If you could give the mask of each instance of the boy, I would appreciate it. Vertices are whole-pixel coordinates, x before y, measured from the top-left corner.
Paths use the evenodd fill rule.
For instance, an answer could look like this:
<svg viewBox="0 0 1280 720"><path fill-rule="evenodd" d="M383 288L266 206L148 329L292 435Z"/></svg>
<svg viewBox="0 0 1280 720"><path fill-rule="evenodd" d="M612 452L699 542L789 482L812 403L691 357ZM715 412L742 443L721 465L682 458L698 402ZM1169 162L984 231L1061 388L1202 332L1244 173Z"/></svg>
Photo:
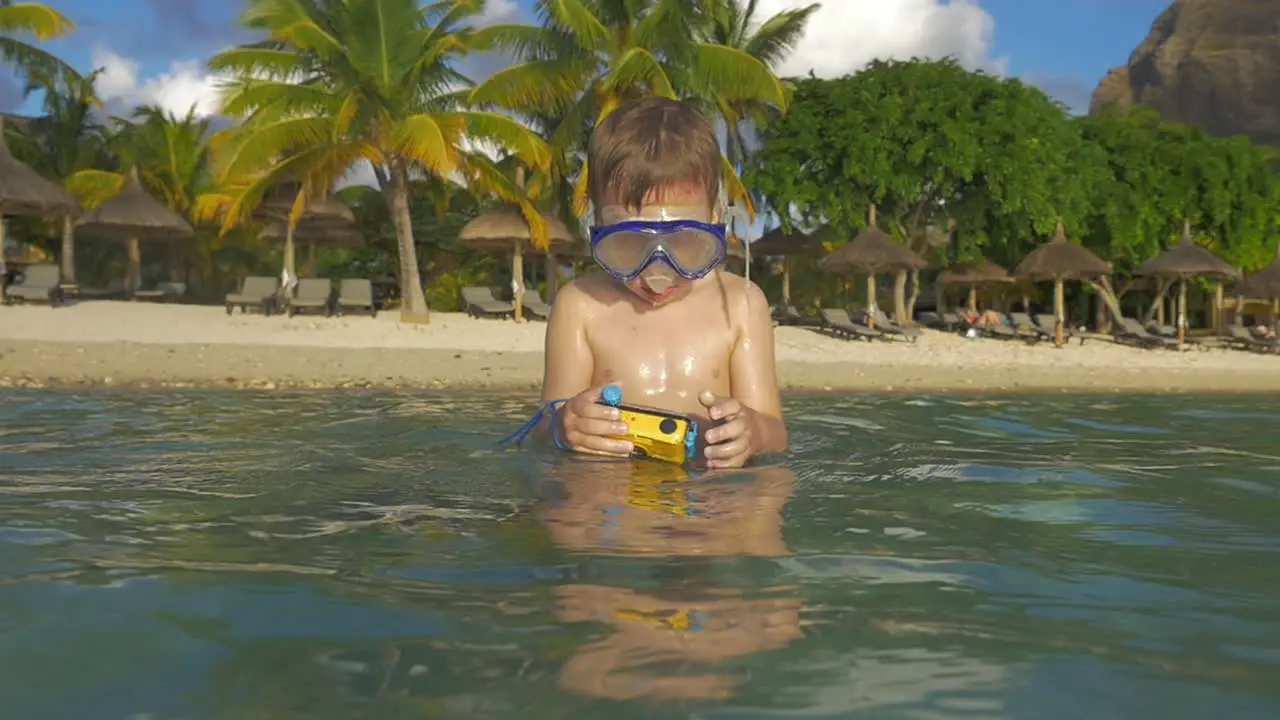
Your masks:
<svg viewBox="0 0 1280 720"><path fill-rule="evenodd" d="M720 180L723 164L715 132L704 116L688 105L659 97L624 103L596 128L588 149L589 191L594 210L592 254L604 272L582 278L559 290L546 334L543 401L568 400L551 418L561 443L573 451L627 457L633 444L609 437L626 433L616 409L598 404L603 386L617 383L629 401L680 413L711 417L705 454L709 468L741 467L754 455L785 451L787 442L776 378L773 329L768 303L757 286L720 268L727 249L720 204Z"/></svg>

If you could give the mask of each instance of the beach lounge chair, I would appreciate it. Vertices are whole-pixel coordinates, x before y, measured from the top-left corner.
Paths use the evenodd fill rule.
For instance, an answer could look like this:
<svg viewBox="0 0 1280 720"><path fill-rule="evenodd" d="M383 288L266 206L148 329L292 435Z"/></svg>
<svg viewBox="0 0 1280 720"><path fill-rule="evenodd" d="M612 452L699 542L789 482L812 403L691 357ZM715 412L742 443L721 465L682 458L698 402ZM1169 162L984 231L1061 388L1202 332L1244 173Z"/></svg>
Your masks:
<svg viewBox="0 0 1280 720"><path fill-rule="evenodd" d="M887 336L904 338L911 342L915 342L921 334L921 330L917 328L910 328L901 326L895 321L887 316L882 310L876 309L871 316L874 322L874 327L879 330Z"/></svg>
<svg viewBox="0 0 1280 720"><path fill-rule="evenodd" d="M286 311L287 317L292 317L298 312L304 310L321 310L327 318L333 314L333 306L334 296L332 282L326 278L307 278L299 280L293 297L287 299Z"/></svg>
<svg viewBox="0 0 1280 720"><path fill-rule="evenodd" d="M264 315L269 315L277 309L280 286L279 280L275 277L257 276L247 276L242 282L241 288L238 292L226 294L226 314L231 315L236 307L240 308L242 312L246 312L251 307L259 308Z"/></svg>
<svg viewBox="0 0 1280 720"><path fill-rule="evenodd" d="M52 306L60 305L64 299L61 283L60 269L57 265L43 264L27 266L20 281L6 287L4 291L4 301L17 300L23 302L44 302Z"/></svg>
<svg viewBox="0 0 1280 720"><path fill-rule="evenodd" d="M133 293L134 299L141 300L156 300L162 302L167 302L176 300L186 294L187 287L185 283L175 282L159 282L152 290L138 290Z"/></svg>
<svg viewBox="0 0 1280 720"><path fill-rule="evenodd" d="M492 288L486 287L471 286L461 288L461 297L464 310L473 317L511 317L514 313L514 303L498 300L494 295Z"/></svg>
<svg viewBox="0 0 1280 720"><path fill-rule="evenodd" d="M371 318L376 318L377 312L376 300L372 281L366 278L343 278L339 284L338 294L333 306L334 313L341 317L350 309L361 309L368 310Z"/></svg>
<svg viewBox="0 0 1280 720"><path fill-rule="evenodd" d="M1226 326L1227 334L1223 342L1234 348L1256 352L1280 352L1280 341L1261 338L1257 337L1247 328L1235 324Z"/></svg>
<svg viewBox="0 0 1280 720"><path fill-rule="evenodd" d="M885 339L885 335L881 331L853 322L846 310L840 309L821 309L822 329L830 334L847 339L861 339L869 341L875 339Z"/></svg>
<svg viewBox="0 0 1280 720"><path fill-rule="evenodd" d="M1049 338L1053 338L1055 333L1057 321L1055 314L1036 314L1033 317L1035 327L1039 330L1046 333ZM1076 335L1069 325L1064 322L1063 333L1064 342L1068 342ZM1082 346L1085 341L1085 336L1080 336L1079 340Z"/></svg>
<svg viewBox="0 0 1280 720"><path fill-rule="evenodd" d="M1176 341L1178 337L1178 331L1176 327L1172 325L1164 325L1153 322L1147 325L1146 328L1151 334ZM1204 349L1208 349L1201 341L1200 339L1190 334L1189 329L1184 336L1184 344Z"/></svg>
<svg viewBox="0 0 1280 720"><path fill-rule="evenodd" d="M822 320L818 317L804 315L796 308L792 305L784 305L780 304L772 307L772 317L776 325L787 325L796 326L819 327L822 325Z"/></svg>
<svg viewBox="0 0 1280 720"><path fill-rule="evenodd" d="M527 290L523 293L522 302L522 306L524 311L535 318L544 320L548 320L553 306L544 302L537 290Z"/></svg>
<svg viewBox="0 0 1280 720"><path fill-rule="evenodd" d="M75 291L75 295L78 299L89 300L98 300L121 299L127 298L128 292L124 278L117 278L110 279L105 285L97 287L78 286Z"/></svg>
<svg viewBox="0 0 1280 720"><path fill-rule="evenodd" d="M953 331L965 325L960 315L953 311L945 311L939 312L929 311L925 311L918 314L919 323L923 326L945 331Z"/></svg>
<svg viewBox="0 0 1280 720"><path fill-rule="evenodd" d="M1040 327L1036 324L1028 313L1022 312L1009 313L1009 318L1015 331L1030 342L1038 342L1042 340L1052 340L1054 336L1053 330L1047 330Z"/></svg>
<svg viewBox="0 0 1280 720"><path fill-rule="evenodd" d="M1115 327L1114 332L1115 339L1119 342L1149 348L1177 348L1177 340L1152 334L1136 319L1128 317L1123 317L1119 325Z"/></svg>

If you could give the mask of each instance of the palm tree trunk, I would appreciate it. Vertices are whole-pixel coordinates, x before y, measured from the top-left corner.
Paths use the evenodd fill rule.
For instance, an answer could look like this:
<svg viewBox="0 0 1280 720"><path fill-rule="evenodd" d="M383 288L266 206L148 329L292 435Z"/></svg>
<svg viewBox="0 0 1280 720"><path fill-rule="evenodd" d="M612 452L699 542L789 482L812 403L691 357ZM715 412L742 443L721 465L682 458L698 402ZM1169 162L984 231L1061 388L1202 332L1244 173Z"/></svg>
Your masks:
<svg viewBox="0 0 1280 720"><path fill-rule="evenodd" d="M391 171L390 198L391 213L395 225L400 263L401 305L400 317L402 322L424 324L429 323L429 313L421 280L409 204L409 179L406 163L398 158L393 163Z"/></svg>
<svg viewBox="0 0 1280 720"><path fill-rule="evenodd" d="M74 228L71 215L63 216L61 250L62 282L67 285L76 285L75 274L75 257Z"/></svg>

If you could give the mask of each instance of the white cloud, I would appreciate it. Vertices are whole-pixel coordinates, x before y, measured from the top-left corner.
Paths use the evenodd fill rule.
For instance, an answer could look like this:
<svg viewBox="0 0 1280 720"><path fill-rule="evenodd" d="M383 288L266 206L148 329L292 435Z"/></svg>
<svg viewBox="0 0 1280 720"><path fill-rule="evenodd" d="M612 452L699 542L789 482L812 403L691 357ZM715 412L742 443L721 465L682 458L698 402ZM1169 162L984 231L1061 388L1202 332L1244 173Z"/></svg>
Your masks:
<svg viewBox="0 0 1280 720"><path fill-rule="evenodd" d="M522 16L522 11L514 0L488 0L482 14L476 19L476 24L481 26L513 22L518 21Z"/></svg>
<svg viewBox="0 0 1280 720"><path fill-rule="evenodd" d="M803 38L793 53L777 70L785 76L807 75L811 70L819 77L831 78L854 72L875 59L908 59L914 56L933 58L952 56L965 66L1003 73L1005 60L990 58L990 43L995 25L995 19L972 0L827 0L810 18ZM762 21L781 11L808 6L811 0L759 0L757 20Z"/></svg>
<svg viewBox="0 0 1280 720"><path fill-rule="evenodd" d="M105 103L130 108L139 105L156 105L179 116L185 115L193 106L197 115L208 116L216 113L219 95L218 86L221 78L206 70L203 62L196 60L173 60L166 71L147 78L141 77L141 65L137 60L125 57L105 46L94 46L91 52L91 66L104 70L95 81L95 89Z"/></svg>

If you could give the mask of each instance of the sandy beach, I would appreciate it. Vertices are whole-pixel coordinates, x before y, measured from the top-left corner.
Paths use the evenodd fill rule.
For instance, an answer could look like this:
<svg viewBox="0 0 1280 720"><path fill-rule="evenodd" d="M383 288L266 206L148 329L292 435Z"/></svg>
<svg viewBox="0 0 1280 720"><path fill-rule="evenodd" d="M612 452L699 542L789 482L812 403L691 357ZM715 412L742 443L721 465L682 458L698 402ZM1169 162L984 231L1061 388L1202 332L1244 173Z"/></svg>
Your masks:
<svg viewBox="0 0 1280 720"><path fill-rule="evenodd" d="M460 314L434 313L430 325L400 325L395 313L340 318L227 315L221 307L96 301L55 308L32 306L0 307L0 388L87 385L170 387L319 387L498 388L532 390L541 381L544 324L472 319ZM780 381L789 390L1017 392L1280 392L1280 355L1263 355L1220 348L1182 352L1141 350L1095 339L1061 348L995 340L971 340L952 334L926 330L917 343L849 342L800 328L782 327L776 333Z"/></svg>

